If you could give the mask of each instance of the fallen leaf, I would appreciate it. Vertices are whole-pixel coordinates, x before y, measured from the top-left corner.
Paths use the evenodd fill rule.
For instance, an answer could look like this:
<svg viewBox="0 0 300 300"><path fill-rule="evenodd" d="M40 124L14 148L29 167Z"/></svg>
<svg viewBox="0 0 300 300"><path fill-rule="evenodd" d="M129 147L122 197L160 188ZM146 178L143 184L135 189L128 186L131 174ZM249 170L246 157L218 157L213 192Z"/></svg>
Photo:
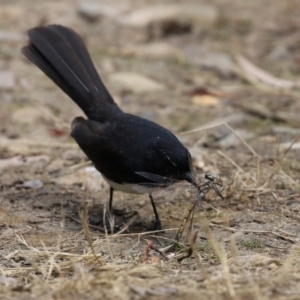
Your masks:
<svg viewBox="0 0 300 300"><path fill-rule="evenodd" d="M71 133L68 131L63 129L52 127L54 128L49 128L49 133L50 131L51 136L56 137L68 136Z"/></svg>
<svg viewBox="0 0 300 300"><path fill-rule="evenodd" d="M191 95L209 95L214 96L218 98L229 98L231 95L228 93L227 93L220 91L216 91L209 88L203 87L196 87L196 88L192 90Z"/></svg>
<svg viewBox="0 0 300 300"><path fill-rule="evenodd" d="M199 96L201 95L196 95L192 97L192 102L195 104L208 107L215 107L219 105L220 105L220 101L217 97L210 95L205 95Z"/></svg>

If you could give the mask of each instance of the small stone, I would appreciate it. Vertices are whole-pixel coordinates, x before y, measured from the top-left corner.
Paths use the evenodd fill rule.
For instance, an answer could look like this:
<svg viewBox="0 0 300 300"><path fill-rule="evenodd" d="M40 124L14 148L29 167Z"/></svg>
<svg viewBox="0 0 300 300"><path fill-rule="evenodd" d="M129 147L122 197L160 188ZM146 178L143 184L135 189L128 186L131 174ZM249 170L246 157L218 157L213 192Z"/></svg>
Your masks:
<svg viewBox="0 0 300 300"><path fill-rule="evenodd" d="M21 108L14 111L11 117L12 121L21 124L30 124L38 121L43 118L46 119L52 119L53 114L48 108L44 107L36 108L37 107L32 107L26 106L28 107Z"/></svg>
<svg viewBox="0 0 300 300"><path fill-rule="evenodd" d="M145 28L150 25L159 22L164 22L173 20L177 17L179 10L179 6L175 5L154 5L138 9L128 14L119 20L121 24L137 27L141 27Z"/></svg>
<svg viewBox="0 0 300 300"><path fill-rule="evenodd" d="M102 69L102 73L109 74L111 74L115 72L116 70L116 68L113 62L110 58L106 58L102 61L101 65L102 65L101 71Z"/></svg>
<svg viewBox="0 0 300 300"><path fill-rule="evenodd" d="M63 152L62 157L63 160L71 160L80 161L86 159L88 159L87 158L83 151L78 149L70 149Z"/></svg>
<svg viewBox="0 0 300 300"><path fill-rule="evenodd" d="M202 30L212 26L218 18L218 12L215 6L198 4L199 5L179 4L161 4L157 5L153 5L140 8L133 11L127 14L120 15L116 21L123 27L119 27L122 31L127 28L131 30L134 34L131 40L141 40L148 41L151 39L160 38L167 35L177 34L181 34L189 32L193 32L197 34ZM122 32L121 37L128 34Z"/></svg>
<svg viewBox="0 0 300 300"><path fill-rule="evenodd" d="M1 234L2 239L4 237L11 237L15 236L15 232L12 228L9 228L5 229Z"/></svg>
<svg viewBox="0 0 300 300"><path fill-rule="evenodd" d="M20 34L15 32L11 32L2 30L0 30L0 42L21 42L26 41L27 38L26 35Z"/></svg>
<svg viewBox="0 0 300 300"><path fill-rule="evenodd" d="M0 169L10 168L22 166L26 166L31 167L33 166L39 169L42 168L42 169L48 164L50 160L49 156L45 155L39 155L37 156L30 156L26 157L20 156L16 156L11 158L5 159L0 159Z"/></svg>
<svg viewBox="0 0 300 300"><path fill-rule="evenodd" d="M109 78L112 83L116 85L120 85L123 88L128 89L134 92L138 93L142 93L160 91L165 89L164 85L138 73L128 72L121 72L110 75Z"/></svg>
<svg viewBox="0 0 300 300"><path fill-rule="evenodd" d="M65 175L66 176L61 176L52 180L54 183L65 186L71 186L78 185L82 186L83 189L85 189L96 192L102 190L107 186L106 182L100 173L93 167L86 167L88 168L81 169L76 171L71 174Z"/></svg>
<svg viewBox="0 0 300 300"><path fill-rule="evenodd" d="M280 45L276 45L269 54L268 57L268 59L275 61L279 60L284 59L290 56L290 53L287 46L286 45L278 44Z"/></svg>
<svg viewBox="0 0 300 300"><path fill-rule="evenodd" d="M78 13L82 16L87 20L91 22L97 21L100 17L108 17L110 18L119 16L126 8L126 6L122 5L115 6L107 4L98 2L91 2L81 1L78 6Z"/></svg>
<svg viewBox="0 0 300 300"><path fill-rule="evenodd" d="M0 276L0 283L1 283L7 287L11 288L15 288L18 284L17 285L17 280L15 278L3 276Z"/></svg>
<svg viewBox="0 0 300 300"><path fill-rule="evenodd" d="M64 160L60 159L55 159L53 160L47 165L45 170L50 174L57 172L58 172L64 168L65 167L64 164L65 164Z"/></svg>
<svg viewBox="0 0 300 300"><path fill-rule="evenodd" d="M43 187L43 182L40 180L30 180L25 182L24 181L23 186L24 188L33 189L37 189Z"/></svg>
<svg viewBox="0 0 300 300"><path fill-rule="evenodd" d="M16 82L14 74L10 71L0 71L0 89L7 90L12 90L15 86Z"/></svg>
<svg viewBox="0 0 300 300"><path fill-rule="evenodd" d="M36 156L24 157L28 172L35 173L37 173L44 172L45 168L49 163L50 159L50 157L46 155L40 155Z"/></svg>
<svg viewBox="0 0 300 300"><path fill-rule="evenodd" d="M199 54L195 53L189 56L191 60L197 64L202 68L215 71L223 77L227 78L233 76L235 72L234 69L234 63L230 56L224 53L220 52L210 52L199 56Z"/></svg>

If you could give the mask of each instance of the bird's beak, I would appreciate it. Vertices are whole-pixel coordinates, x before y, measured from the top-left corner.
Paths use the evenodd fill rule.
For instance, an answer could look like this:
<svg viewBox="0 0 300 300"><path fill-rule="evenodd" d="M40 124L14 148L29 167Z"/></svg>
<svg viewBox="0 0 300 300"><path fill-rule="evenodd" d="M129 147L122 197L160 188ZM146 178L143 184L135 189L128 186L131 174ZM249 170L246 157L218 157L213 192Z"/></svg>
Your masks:
<svg viewBox="0 0 300 300"><path fill-rule="evenodd" d="M191 172L188 172L184 174L183 179L189 182L196 187L197 187L197 184L193 175Z"/></svg>

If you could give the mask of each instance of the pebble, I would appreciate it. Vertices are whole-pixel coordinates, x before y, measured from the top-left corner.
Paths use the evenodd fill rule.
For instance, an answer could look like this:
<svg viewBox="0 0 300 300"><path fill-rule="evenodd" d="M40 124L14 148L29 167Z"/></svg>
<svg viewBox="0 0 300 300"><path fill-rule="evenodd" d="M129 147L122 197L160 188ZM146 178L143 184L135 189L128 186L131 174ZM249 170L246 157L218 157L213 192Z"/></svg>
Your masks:
<svg viewBox="0 0 300 300"><path fill-rule="evenodd" d="M37 107L39 108L27 106L22 108L17 109L13 112L11 116L11 120L16 123L23 124L31 124L37 122L42 119L51 120L53 120L53 112L49 109L46 107Z"/></svg>
<svg viewBox="0 0 300 300"><path fill-rule="evenodd" d="M22 42L27 40L27 39L26 35L21 34L14 32L7 31L1 30L0 31L0 42L6 42L4 43L11 42Z"/></svg>
<svg viewBox="0 0 300 300"><path fill-rule="evenodd" d="M63 152L61 156L63 160L71 160L80 161L86 159L88 159L87 158L83 151L78 149L70 149Z"/></svg>
<svg viewBox="0 0 300 300"><path fill-rule="evenodd" d="M120 21L122 24L141 28L145 28L151 25L160 24L163 29L164 23L172 22L173 27L177 23L179 24L188 23L192 26L197 24L203 26L207 25L211 26L218 18L218 13L217 9L213 6L200 4L196 5L182 4L176 4L164 5L160 4L158 5L154 5L148 6L135 10L121 18Z"/></svg>
<svg viewBox="0 0 300 300"><path fill-rule="evenodd" d="M33 189L37 189L43 187L43 182L40 180L30 180L25 182L24 181L23 186L24 188Z"/></svg>
<svg viewBox="0 0 300 300"><path fill-rule="evenodd" d="M107 187L106 181L104 179L100 173L93 167L86 167L88 168L81 169L76 171L71 174L66 175L55 178L51 181L59 185L68 186L81 185L84 190L88 190L96 192L100 191Z"/></svg>
<svg viewBox="0 0 300 300"><path fill-rule="evenodd" d="M90 22L94 22L98 20L98 19L102 17L115 18L119 16L127 7L128 6L120 4L118 5L110 5L105 3L97 2L90 2L83 1L79 2L77 10L79 14L80 15Z"/></svg>
<svg viewBox="0 0 300 300"><path fill-rule="evenodd" d="M14 88L16 84L15 76L13 72L4 70L6 71L0 71L0 89L3 90L10 90L14 89Z"/></svg>
<svg viewBox="0 0 300 300"><path fill-rule="evenodd" d="M148 42L151 40L158 39L166 36L191 33L197 35L201 32L210 28L215 24L218 19L219 13L215 6L211 5L197 4L184 4L162 4L146 6L128 11L126 10L121 14L111 18L111 24L107 27L109 32L116 32L118 35L118 40L124 42L124 43L141 41Z"/></svg>
<svg viewBox="0 0 300 300"><path fill-rule="evenodd" d="M132 92L139 93L143 93L159 91L164 90L166 87L161 83L160 83L141 74L132 72L118 72L120 73L115 73L109 76L109 79L112 83L113 84L121 86L123 88L131 90Z"/></svg>
<svg viewBox="0 0 300 300"><path fill-rule="evenodd" d="M43 155L39 155L37 156L25 157L21 156L17 156L10 158L4 159L0 159L0 169L10 168L14 167L23 166L29 166L34 165L39 166L42 168L43 168L48 164L50 160L49 156Z"/></svg>
<svg viewBox="0 0 300 300"><path fill-rule="evenodd" d="M151 42L153 43L131 45L127 46L122 49L122 53L125 55L131 55L135 56L148 58L153 59L163 59L161 60L175 59L173 58L183 61L184 59L184 55L182 51L180 49L165 42Z"/></svg>
<svg viewBox="0 0 300 300"><path fill-rule="evenodd" d="M208 52L201 55L199 55L199 50L198 52L196 48L191 52L190 53L188 48L187 51L190 54L189 57L192 62L204 69L206 69L214 71L222 77L227 78L228 78L232 77L235 73L234 69L235 65L232 59L228 54L220 52Z"/></svg>
<svg viewBox="0 0 300 300"><path fill-rule="evenodd" d="M164 22L171 21L175 20L178 16L180 8L178 5L152 5L138 9L137 9L121 18L120 18L119 22L124 25L136 27L141 28L145 28L156 23L160 22Z"/></svg>

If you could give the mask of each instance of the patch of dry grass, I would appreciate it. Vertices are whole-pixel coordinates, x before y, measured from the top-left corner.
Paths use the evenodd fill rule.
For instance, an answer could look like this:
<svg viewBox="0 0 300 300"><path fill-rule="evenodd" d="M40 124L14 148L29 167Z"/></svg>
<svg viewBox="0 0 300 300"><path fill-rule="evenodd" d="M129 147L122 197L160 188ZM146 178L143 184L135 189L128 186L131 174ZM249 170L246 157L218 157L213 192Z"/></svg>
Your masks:
<svg viewBox="0 0 300 300"><path fill-rule="evenodd" d="M74 234L65 229L65 219L61 220L61 228L49 246L46 235L37 242L28 243L26 236L16 231L12 238L15 250L3 247L1 263L0 288L4 299L18 299L23 296L32 299L93 299L99 298L108 299L141 299L149 297L156 299L164 299L170 297L177 299L202 297L208 299L297 299L300 292L299 277L300 266L297 258L300 250L300 244L293 221L287 221L292 230L270 220L278 217L278 213L270 211L271 215L259 226L238 221L236 217L231 218L221 209L216 209L213 215L202 214L200 221L196 222L188 243L175 243L172 237L176 229L171 229L156 235L152 232L119 234L100 234L89 229L87 205L79 215L83 230ZM289 154L291 147L278 154L271 165L267 163L253 151L247 162L247 171L231 158L227 157L220 152L209 158L213 161L221 155L216 167L228 168L228 164L237 169L232 179L228 180L224 191L225 201L243 203L254 201L256 206L274 205L277 209L281 207L282 197L281 190L276 188L276 182L285 182L285 189L299 189L299 185L284 167L283 161ZM292 216L292 212L288 210L282 212L284 218ZM245 147L251 148L244 140ZM292 144L298 139L298 135Z"/></svg>
<svg viewBox="0 0 300 300"><path fill-rule="evenodd" d="M297 1L232 1L210 1L221 12L218 24L199 36L192 34L160 37L163 42L187 51L182 61L166 60L159 61L124 55L121 40L113 41L108 20L90 24L83 20L75 13L76 5L72 0L61 1L59 5L46 1L37 5L33 0L17 1L0 6L2 30L12 33L24 34L25 29L46 22L62 22L85 34L97 65L106 83L110 74L131 70L162 82L167 88L163 93L142 95L112 86L110 90L125 111L152 118L168 128L185 130L212 120L219 120L217 125L206 126L204 133L217 131L222 126L233 134L238 142L227 148L217 141L202 147L201 141L195 144L196 134L182 137L188 146L195 145L198 171L213 172L221 176L226 187L223 192L225 200L221 201L211 192L195 211L193 226L185 231L184 237L174 245L176 233L186 211L194 199L157 199L165 230L159 233L149 232L136 233L141 226L134 223L138 218L125 222L123 234L98 233L96 225L93 229L87 221L99 202L104 203L105 190L95 193L88 191L87 184L59 185L51 179L72 173L89 164L78 157L68 162L62 155L66 151L79 148L67 138L70 119L79 113L76 107L46 78L20 57L19 50L26 41L12 41L0 44L0 57L1 71L11 71L16 80L14 90L1 89L0 155L2 160L20 155L18 162L37 155L47 156L48 162L9 167L2 170L0 201L0 299L125 299L246 299L300 299L300 266L298 257L300 252L299 221L300 202L299 197L299 150L292 149L299 139L298 129L299 93L297 89L282 89L266 82L266 77L258 79L250 76L254 66L242 71L234 61L235 68L225 75L216 64L210 69L201 69L198 60L189 56L195 52L200 56L206 52L233 58L241 54L255 65L279 78L297 81L299 76L298 37L299 22ZM151 219L147 203L116 194L116 206L137 209L142 221ZM208 91L220 90L215 107L192 103L189 91L200 88ZM292 126L288 139L281 133L282 141L290 143L290 147L282 148L272 124L287 129ZM40 177L44 185L40 190L24 189L22 182ZM245 141L237 131L238 127L255 134L251 140ZM235 115L241 115L239 122L223 123ZM243 34L239 31L243 23L248 29ZM251 115L250 121L242 119L246 114ZM150 1L141 1L140 5L150 5ZM25 124L21 116L33 121ZM77 217L78 206L82 206L83 210ZM116 220L108 218L112 228ZM111 53L111 46L119 51Z"/></svg>

